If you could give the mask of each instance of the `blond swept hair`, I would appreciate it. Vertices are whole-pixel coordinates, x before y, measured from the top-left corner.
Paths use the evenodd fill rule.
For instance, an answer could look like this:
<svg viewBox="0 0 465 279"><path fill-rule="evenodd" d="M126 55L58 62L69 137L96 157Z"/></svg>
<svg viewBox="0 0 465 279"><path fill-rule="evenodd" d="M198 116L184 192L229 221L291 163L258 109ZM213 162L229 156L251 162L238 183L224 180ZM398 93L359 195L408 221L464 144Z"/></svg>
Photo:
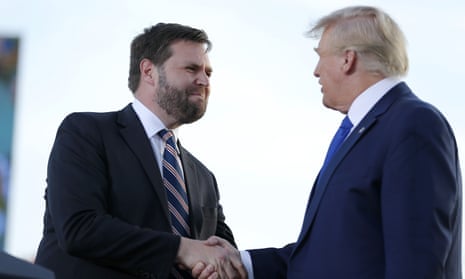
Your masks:
<svg viewBox="0 0 465 279"><path fill-rule="evenodd" d="M385 77L399 76L406 76L408 69L408 57L406 49L406 40L403 33L395 21L386 13L378 8L367 6L354 6L338 10L318 20L316 24L307 33L308 36L314 38L320 38L324 31L331 29L328 35L335 52L343 52L347 50L352 50L357 53L364 68L368 71L373 73L380 74Z"/></svg>

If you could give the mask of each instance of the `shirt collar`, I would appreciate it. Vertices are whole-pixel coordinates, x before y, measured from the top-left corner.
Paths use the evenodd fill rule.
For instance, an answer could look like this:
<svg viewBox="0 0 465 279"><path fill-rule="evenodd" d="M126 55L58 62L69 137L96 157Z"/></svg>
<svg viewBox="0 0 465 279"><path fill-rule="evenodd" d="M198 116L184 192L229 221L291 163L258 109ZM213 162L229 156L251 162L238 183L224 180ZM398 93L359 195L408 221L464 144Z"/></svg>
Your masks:
<svg viewBox="0 0 465 279"><path fill-rule="evenodd" d="M381 80L368 88L358 96L356 98L353 102L349 109L348 114L349 118L353 124L353 127L356 127L359 123L366 115L370 110L388 91L400 82L399 78L394 77L390 77Z"/></svg>
<svg viewBox="0 0 465 279"><path fill-rule="evenodd" d="M161 120L151 111L143 104L137 99L133 99L135 100L131 103L133 108L140 120L148 138L156 137L158 132L163 129L167 129ZM175 142L177 142L178 134L178 129L172 129L175 138Z"/></svg>

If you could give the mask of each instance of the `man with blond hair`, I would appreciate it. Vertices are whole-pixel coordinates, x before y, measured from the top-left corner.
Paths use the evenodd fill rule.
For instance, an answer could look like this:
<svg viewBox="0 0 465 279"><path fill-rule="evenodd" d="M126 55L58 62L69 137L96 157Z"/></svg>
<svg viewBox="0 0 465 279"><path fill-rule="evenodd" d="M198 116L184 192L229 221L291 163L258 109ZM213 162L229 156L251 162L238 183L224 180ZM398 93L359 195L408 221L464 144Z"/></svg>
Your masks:
<svg viewBox="0 0 465 279"><path fill-rule="evenodd" d="M286 278L291 279L457 279L461 278L461 176L456 141L452 130L444 116L433 106L419 99L400 78L408 72L408 60L403 33L391 17L375 7L357 6L338 10L320 19L308 34L320 39L316 52L320 58L313 74L319 79L324 105L345 115L342 125L331 144L324 163L314 183L300 234L296 242L279 249L275 248L259 249L241 252L244 264L248 267L249 278L262 279ZM229 245L224 241L215 237L210 239L210 244ZM229 247L231 253L239 254Z"/></svg>

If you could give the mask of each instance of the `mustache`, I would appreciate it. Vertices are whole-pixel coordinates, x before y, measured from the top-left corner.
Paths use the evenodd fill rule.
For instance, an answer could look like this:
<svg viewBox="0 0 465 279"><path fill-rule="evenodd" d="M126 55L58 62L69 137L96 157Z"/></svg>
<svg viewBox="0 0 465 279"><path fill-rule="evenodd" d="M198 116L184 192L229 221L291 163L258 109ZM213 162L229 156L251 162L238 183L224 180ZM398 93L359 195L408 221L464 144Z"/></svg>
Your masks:
<svg viewBox="0 0 465 279"><path fill-rule="evenodd" d="M188 88L184 91L190 96L191 95L196 95L200 94L201 95L205 95L207 92L207 88L203 86L192 86Z"/></svg>

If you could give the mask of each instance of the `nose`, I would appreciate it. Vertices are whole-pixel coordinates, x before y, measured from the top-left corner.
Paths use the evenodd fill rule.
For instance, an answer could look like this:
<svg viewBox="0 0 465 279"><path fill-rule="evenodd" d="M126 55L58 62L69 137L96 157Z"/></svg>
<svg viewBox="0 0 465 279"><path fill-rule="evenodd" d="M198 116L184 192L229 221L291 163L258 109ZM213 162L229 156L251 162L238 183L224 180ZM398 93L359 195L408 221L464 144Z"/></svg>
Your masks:
<svg viewBox="0 0 465 279"><path fill-rule="evenodd" d="M317 78L321 77L320 76L319 71L320 73L319 68L319 63L318 63L315 68L313 72L313 75Z"/></svg>
<svg viewBox="0 0 465 279"><path fill-rule="evenodd" d="M205 72L200 72L196 79L196 84L200 86L208 87L209 85L209 79L210 79L209 75Z"/></svg>

